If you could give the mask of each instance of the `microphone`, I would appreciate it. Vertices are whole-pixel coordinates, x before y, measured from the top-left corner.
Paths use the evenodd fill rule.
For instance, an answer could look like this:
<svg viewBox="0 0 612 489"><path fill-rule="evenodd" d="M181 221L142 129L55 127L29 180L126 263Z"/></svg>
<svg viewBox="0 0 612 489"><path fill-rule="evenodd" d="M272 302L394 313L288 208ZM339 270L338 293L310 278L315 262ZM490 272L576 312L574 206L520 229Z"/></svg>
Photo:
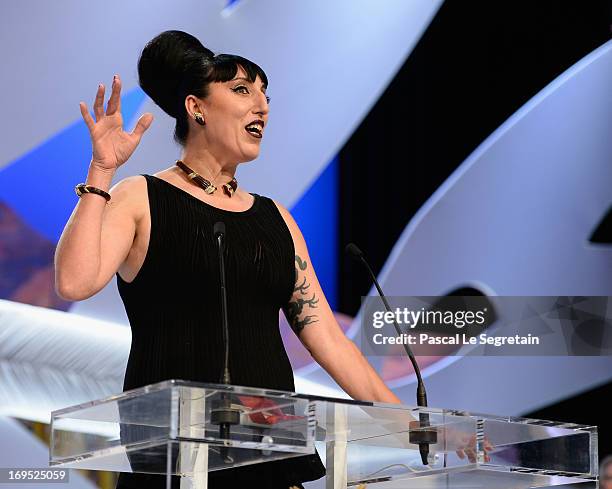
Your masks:
<svg viewBox="0 0 612 489"><path fill-rule="evenodd" d="M218 251L219 269L221 296L222 318L222 331L224 347L224 355L223 370L221 375L220 384L231 384L231 378L229 368L229 332L227 302L224 261L225 239L225 224L219 221L214 224L213 231L214 237L217 243ZM230 426L240 423L240 411L231 407L231 399L227 392L222 392L219 400L213 401L211 411L211 424L219 424L219 438L227 440L230 436ZM229 454L227 446L222 446L219 451L221 459L226 463L232 463L233 459Z"/></svg>
<svg viewBox="0 0 612 489"><path fill-rule="evenodd" d="M220 280L222 315L222 331L224 347L224 363L220 383L227 384L231 384L231 378L229 368L229 332L227 306L227 299L225 279L224 256L225 224L219 221L214 224L213 232L216 242L217 240Z"/></svg>
<svg viewBox="0 0 612 489"><path fill-rule="evenodd" d="M409 441L419 445L419 450L423 465L428 465L429 445L437 443L437 430L426 430L412 431L409 432ZM353 243L349 243L345 248L347 254L364 265L382 300L387 311L392 312L386 297L373 271L358 246ZM416 391L417 405L420 407L427 407L427 398L426 391L418 364L410 347L406 342L402 344L413 366L417 379L417 393ZM419 412L419 424L420 428L425 428L430 427L429 414L425 412ZM394 318L393 323L398 336L401 336L402 332Z"/></svg>

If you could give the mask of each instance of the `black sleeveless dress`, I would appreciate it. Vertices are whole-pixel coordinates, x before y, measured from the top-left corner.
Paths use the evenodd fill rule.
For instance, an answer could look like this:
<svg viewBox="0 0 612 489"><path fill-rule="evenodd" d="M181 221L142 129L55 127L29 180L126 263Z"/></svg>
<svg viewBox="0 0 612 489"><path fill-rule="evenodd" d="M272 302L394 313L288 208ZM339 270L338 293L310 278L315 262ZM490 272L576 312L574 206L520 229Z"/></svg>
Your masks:
<svg viewBox="0 0 612 489"><path fill-rule="evenodd" d="M229 364L233 384L295 391L292 369L281 339L278 321L279 309L289 301L295 284L294 247L290 232L272 199L254 194L253 207L241 212L226 211L203 202L181 189L155 176L143 175L147 181L151 228L147 255L137 277L128 284L117 274L118 289L125 306L132 332L131 348L123 386L123 391L170 379L178 379L218 383L222 369L224 351L222 339L218 254L212 226L222 220L226 228L225 268L228 309L230 352ZM311 455L208 473L210 489L240 487L257 482L257 487L285 487L322 477L326 471L317 453ZM120 473L116 488L165 489L165 476L134 473ZM173 477L173 487L178 487L178 477Z"/></svg>

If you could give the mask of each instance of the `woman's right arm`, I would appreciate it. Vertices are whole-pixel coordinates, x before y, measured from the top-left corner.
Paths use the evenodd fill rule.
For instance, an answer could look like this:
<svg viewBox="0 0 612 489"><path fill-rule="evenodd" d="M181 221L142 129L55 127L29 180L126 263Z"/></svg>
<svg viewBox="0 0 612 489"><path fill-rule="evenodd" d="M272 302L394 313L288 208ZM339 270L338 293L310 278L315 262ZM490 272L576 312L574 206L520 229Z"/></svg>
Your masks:
<svg viewBox="0 0 612 489"><path fill-rule="evenodd" d="M120 94L121 83L117 75L113 82L112 93L104 113L104 86L100 83L93 107L96 120L91 117L85 103L80 104L81 112L90 132L93 154L86 183L111 193L111 200L107 203L105 199L97 194L86 193L81 196L60 237L55 256L55 287L58 294L66 300L82 300L92 296L104 287L118 270L130 251L136 231L136 225L142 214L143 192L147 192L144 178L138 176L126 178L110 189L111 182L117 168L127 161L137 146L144 132L151 124L153 117L150 113L143 114L131 133L123 132L122 125Z"/></svg>
<svg viewBox="0 0 612 489"><path fill-rule="evenodd" d="M131 248L135 234L137 221L141 218L138 202L133 197L140 196L142 204L143 189L138 187L147 186L142 177L130 177L120 182L109 190L112 176L90 167L86 183L111 193L111 200L107 203L103 197L90 193L82 194L63 231L56 249L55 260L55 284L58 295L67 300L75 301L87 299L102 289L110 280L125 260Z"/></svg>

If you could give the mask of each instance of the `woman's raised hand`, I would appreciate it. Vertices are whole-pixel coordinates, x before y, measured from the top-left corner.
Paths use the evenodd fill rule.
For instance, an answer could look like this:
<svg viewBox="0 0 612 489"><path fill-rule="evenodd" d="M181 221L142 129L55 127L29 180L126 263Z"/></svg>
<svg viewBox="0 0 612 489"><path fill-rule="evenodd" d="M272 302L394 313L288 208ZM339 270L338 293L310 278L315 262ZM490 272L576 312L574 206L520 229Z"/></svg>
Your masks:
<svg viewBox="0 0 612 489"><path fill-rule="evenodd" d="M104 112L104 99L105 89L103 84L99 84L94 103L93 109L96 121L92 118L85 102L80 102L80 111L89 130L92 143L92 165L103 171L114 171L129 159L139 143L143 134L150 126L153 120L153 116L150 112L142 115L131 133L125 132L123 128L123 121L121 113L121 101L120 97L121 83L119 76L115 75L113 79L111 95L108 102L106 112Z"/></svg>

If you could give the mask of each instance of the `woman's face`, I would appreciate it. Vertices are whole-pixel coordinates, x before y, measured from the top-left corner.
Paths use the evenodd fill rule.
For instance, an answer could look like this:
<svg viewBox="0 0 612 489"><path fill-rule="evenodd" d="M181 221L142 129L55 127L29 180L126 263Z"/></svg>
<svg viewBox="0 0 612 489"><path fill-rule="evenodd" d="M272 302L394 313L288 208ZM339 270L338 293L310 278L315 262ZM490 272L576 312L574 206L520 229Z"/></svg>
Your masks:
<svg viewBox="0 0 612 489"><path fill-rule="evenodd" d="M226 159L237 162L251 161L258 156L263 135L269 112L267 98L262 81L258 75L253 84L248 80L247 75L243 68L239 66L235 78L227 82L214 82L209 85L209 96L203 100L203 114L206 125L203 127L207 146L212 151Z"/></svg>

